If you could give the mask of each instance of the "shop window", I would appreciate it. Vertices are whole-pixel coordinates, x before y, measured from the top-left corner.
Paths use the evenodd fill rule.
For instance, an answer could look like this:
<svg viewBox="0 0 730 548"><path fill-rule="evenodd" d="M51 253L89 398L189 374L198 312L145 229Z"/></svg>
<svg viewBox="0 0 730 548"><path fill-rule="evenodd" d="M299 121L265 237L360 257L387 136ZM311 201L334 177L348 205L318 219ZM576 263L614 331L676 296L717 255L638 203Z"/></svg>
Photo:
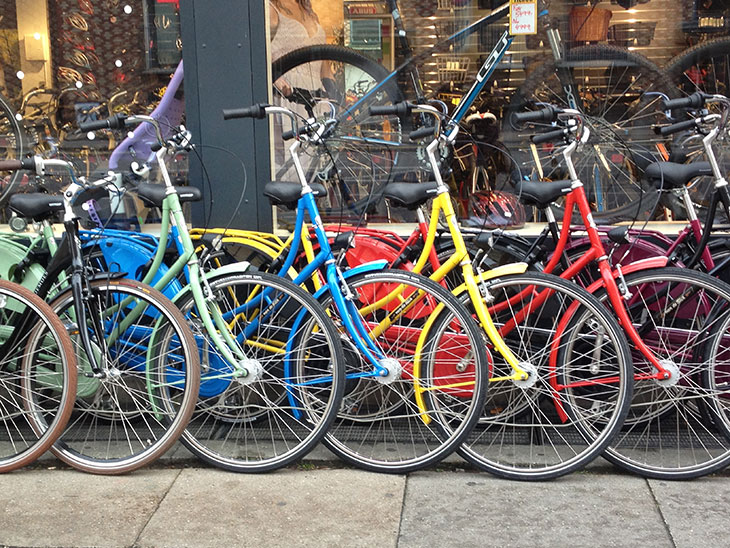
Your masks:
<svg viewBox="0 0 730 548"><path fill-rule="evenodd" d="M271 56L274 60L299 47L311 44L315 28L317 41L343 45L382 66L386 72L368 76L350 63L317 52L308 63L304 58L274 85L273 96L305 117L319 114L300 100L287 102L280 88L287 89L286 76L296 79L311 96L341 103L340 113L368 92L368 86L411 56L417 58L417 73L402 69L397 76L399 96L414 100L418 94L412 82L417 81L426 99L440 101L451 114L458 113L465 96L486 64L492 71L483 90L461 114L464 136L453 153L444 153L443 168L465 223L479 216L472 197L489 191L512 193L515 178L560 179L568 175L551 147L530 147L527 134L536 129L517 127L509 121L515 112L549 102L580 108L594 123L602 148L587 153L586 172L581 173L597 216L606 222L639 218L662 219L671 214L656 206L655 190L641 179L642 168L668 146L652 130L652 125L663 122L659 99L699 89L728 94L730 65L727 40L730 3L725 0L554 0L538 3L549 14L540 17L536 35L515 36L505 54L492 65L489 60L508 26L507 14L470 34L459 34L446 45L443 41L504 4L497 0L398 0L398 10L403 22L407 42L401 40L388 3L364 0L317 2L281 0L269 4L273 22L279 14L294 29L291 19L301 19L310 32L285 44L272 26ZM343 145L329 161L314 153L307 160L308 175L330 185L324 209L330 220L410 221L414 214L389 208L368 192L386 180L428 180L421 149L411 146L399 149L415 157L408 163L400 153L396 166L384 143L378 150L361 138L362 151L353 153L355 138L368 132L386 140L384 127L349 127L348 151ZM286 168L286 150L276 144L276 173L293 176ZM690 47L706 48L706 58L687 56ZM280 224L285 226L292 216L281 211ZM527 210L526 219L540 220ZM342 182L348 172L353 180ZM396 139L406 140L402 130Z"/></svg>

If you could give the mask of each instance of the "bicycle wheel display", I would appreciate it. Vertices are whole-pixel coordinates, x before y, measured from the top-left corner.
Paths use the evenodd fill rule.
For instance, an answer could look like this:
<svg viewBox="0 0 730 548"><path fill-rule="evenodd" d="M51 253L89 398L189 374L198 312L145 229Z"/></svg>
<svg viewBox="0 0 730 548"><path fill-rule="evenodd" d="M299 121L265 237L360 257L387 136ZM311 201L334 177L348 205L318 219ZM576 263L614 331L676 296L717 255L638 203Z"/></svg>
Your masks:
<svg viewBox="0 0 730 548"><path fill-rule="evenodd" d="M28 146L27 141L24 136L24 131L16 118L16 113L4 96L0 94L0 160L9 160L21 158L28 152ZM3 204L14 191L18 182L24 175L19 171L7 172L0 172L0 204Z"/></svg>
<svg viewBox="0 0 730 548"><path fill-rule="evenodd" d="M10 471L31 463L44 453L62 433L73 408L77 377L76 362L71 342L64 326L46 303L26 289L6 281L0 281L0 355L4 356L0 364L0 472Z"/></svg>
<svg viewBox="0 0 730 548"><path fill-rule="evenodd" d="M329 45L318 45L293 51L274 62L272 68L274 102L301 115L303 120L313 117L317 119L331 118L321 146L310 147L301 158L309 182L323 182L328 192L327 197L320 201L320 209L326 221L350 217L359 219L363 212L376 213L380 197L380 188L389 181L398 162L398 151L402 144L402 121L396 116L370 116L368 107L390 105L404 100L394 78L388 79L389 73L384 67L348 48ZM278 136L274 138L277 148L275 154L276 180L297 180L293 165L287 154L282 140ZM283 129L275 126L279 135Z"/></svg>
<svg viewBox="0 0 730 548"><path fill-rule="evenodd" d="M245 377L210 343L198 319L197 308L191 296L177 302L193 326L200 349L203 371L200 394L195 412L181 440L187 448L204 461L227 470L239 472L264 472L285 466L303 457L319 442L338 411L344 386L343 359L340 338L333 325L313 298L301 289L282 278L262 273L231 275L209 281L210 288L229 328L246 357L240 364L246 371Z"/></svg>
<svg viewBox="0 0 730 548"><path fill-rule="evenodd" d="M353 294L350 309L361 318L368 336L381 357L379 364L385 370L377 373L372 364L366 361L351 341L345 341L347 383L340 411L324 440L325 445L344 461L371 471L404 473L435 464L454 450L479 418L487 387L488 363L484 341L474 322L453 296L437 284L420 276L402 271L385 270L351 276L346 283ZM333 304L332 297L326 293L322 302L341 330L343 321Z"/></svg>
<svg viewBox="0 0 730 548"><path fill-rule="evenodd" d="M554 145L530 145L528 138L535 133L533 125L521 126L512 119L513 114L529 109L539 109L544 102L564 108L576 108L585 114L593 137L575 167L593 205L594 217L605 222L634 219L652 212L658 198L655 188L643 179L643 169L654 157L659 138L651 127L663 118L659 103L664 97L676 94L665 75L652 63L642 56L614 46L600 44L573 48L567 52L565 61L561 63L551 59L528 74L525 81L512 98L503 127L503 141L514 154L517 166L515 175L528 178L541 177L554 180L570 178L562 157L554 154ZM575 92L572 96L566 95L566 85Z"/></svg>
<svg viewBox="0 0 730 548"><path fill-rule="evenodd" d="M636 375L633 402L624 426L604 456L620 467L646 477L670 479L685 479L701 476L722 469L730 462L730 441L725 427L712 419L713 414L707 411L722 408L730 393L725 382L727 374L726 331L720 336L718 330L727 328L730 314L730 287L705 274L685 269L665 268L626 275L626 284L632 296L627 303L629 312L639 333L653 351L668 374L668 379L647 378L656 372L643 355L632 351ZM605 301L605 293L597 296Z"/></svg>
<svg viewBox="0 0 730 548"><path fill-rule="evenodd" d="M728 95L730 91L730 38L724 37L710 40L687 49L668 63L665 69L668 79L684 94L689 95L698 91L710 94L719 94ZM694 133L688 134L677 134L672 145L672 152L680 158L678 161L705 161L705 156L700 135ZM695 205L701 210L709 205L711 195L714 189L714 183L711 177L701 177L690 186L690 194ZM727 173L730 168L730 144L726 133L721 132L713 146L722 173ZM686 218L686 209L682 201L670 193L664 199L674 214ZM682 110L672 114L679 121L687 119L688 114ZM724 218L724 210L717 212ZM715 109L710 104L709 109Z"/></svg>
<svg viewBox="0 0 730 548"><path fill-rule="evenodd" d="M78 469L94 473L109 474L129 472L153 461L170 448L182 433L193 410L198 393L200 374L200 363L192 334L180 312L158 292L145 284L130 280L95 280L88 283L88 297L84 302L86 325L80 325L71 290L65 291L51 302L51 306L71 331L80 370L75 409L64 432L52 451L66 463ZM81 328L88 331L93 359L87 355L80 332ZM98 364L99 372L92 369L92 363Z"/></svg>
<svg viewBox="0 0 730 548"><path fill-rule="evenodd" d="M499 354L494 354L492 381L480 421L459 449L459 453L468 461L479 468L509 479L536 480L555 478L580 469L600 455L620 429L630 404L632 389L632 366L626 340L617 323L596 299L576 286L553 276L536 273L527 273L486 281L484 286L490 311L507 344L519 360L519 365L528 375L527 379L516 379L511 368Z"/></svg>

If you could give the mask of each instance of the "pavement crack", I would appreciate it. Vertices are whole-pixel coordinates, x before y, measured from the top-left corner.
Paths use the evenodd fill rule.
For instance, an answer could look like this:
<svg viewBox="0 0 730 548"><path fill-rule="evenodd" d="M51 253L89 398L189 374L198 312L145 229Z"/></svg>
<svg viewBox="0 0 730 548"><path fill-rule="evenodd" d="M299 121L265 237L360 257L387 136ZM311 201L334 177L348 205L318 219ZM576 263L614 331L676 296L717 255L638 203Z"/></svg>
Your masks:
<svg viewBox="0 0 730 548"><path fill-rule="evenodd" d="M156 513L183 471L185 468L180 468L174 478L170 483L167 489L154 508L150 513L149 517L142 526L133 544L132 543L132 548L137 548L140 546L139 541L146 528Z"/></svg>
<svg viewBox="0 0 730 548"><path fill-rule="evenodd" d="M404 486L402 499L401 503L400 514L400 518L398 524L398 528L397 533L395 539L395 547L398 548L405 512L405 508L409 479L409 475L406 474L404 478Z"/></svg>
<svg viewBox="0 0 730 548"><path fill-rule="evenodd" d="M678 547L673 536L667 520L665 517L651 484L648 478L644 478L648 489L654 502L655 507L664 525L672 547L674 548Z"/></svg>

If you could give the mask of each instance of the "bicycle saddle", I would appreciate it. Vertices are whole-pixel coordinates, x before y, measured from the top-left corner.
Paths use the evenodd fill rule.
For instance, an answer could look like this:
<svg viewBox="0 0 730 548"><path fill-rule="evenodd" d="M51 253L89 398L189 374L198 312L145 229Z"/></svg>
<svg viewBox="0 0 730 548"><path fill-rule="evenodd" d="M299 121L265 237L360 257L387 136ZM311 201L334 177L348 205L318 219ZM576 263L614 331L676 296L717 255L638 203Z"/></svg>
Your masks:
<svg viewBox="0 0 730 548"><path fill-rule="evenodd" d="M274 206L283 206L289 209L296 209L297 204L302 192L302 187L301 183L297 182L271 181L265 185L263 193L270 201ZM319 183L309 183L315 198L325 196L327 192L324 186Z"/></svg>
<svg viewBox="0 0 730 548"><path fill-rule="evenodd" d="M552 181L553 182L537 181L518 181L514 183L515 191L521 202L527 205L534 205L541 209L545 209L557 198L570 192L571 190L572 181L568 180Z"/></svg>
<svg viewBox="0 0 730 548"><path fill-rule="evenodd" d="M404 207L410 209L415 209L430 199L436 196L437 186L437 182L433 181L432 182L418 183L396 182L387 184L383 189L383 196L392 202L397 207Z"/></svg>
<svg viewBox="0 0 730 548"><path fill-rule="evenodd" d="M157 207L161 207L163 201L167 195L166 187L163 185L144 183L139 183L136 190L137 194L147 205L151 205ZM202 200L202 192L199 188L191 186L174 186L181 202L193 202Z"/></svg>
<svg viewBox="0 0 730 548"><path fill-rule="evenodd" d="M645 173L647 178L653 182L657 188L669 189L678 188L686 184L698 176L713 175L709 162L698 162L687 164L679 164L671 162L654 162L647 167Z"/></svg>
<svg viewBox="0 0 730 548"><path fill-rule="evenodd" d="M64 211L64 206L62 197L43 193L30 193L26 194L16 194L11 196L9 202L10 208L22 217L29 218L38 221L52 217L55 212Z"/></svg>

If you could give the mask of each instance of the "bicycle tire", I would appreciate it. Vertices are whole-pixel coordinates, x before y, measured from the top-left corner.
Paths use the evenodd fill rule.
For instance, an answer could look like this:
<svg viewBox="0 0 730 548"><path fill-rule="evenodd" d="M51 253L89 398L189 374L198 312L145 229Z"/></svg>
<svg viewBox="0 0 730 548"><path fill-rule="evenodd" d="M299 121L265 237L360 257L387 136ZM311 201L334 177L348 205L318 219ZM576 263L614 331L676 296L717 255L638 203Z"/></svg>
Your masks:
<svg viewBox="0 0 730 548"><path fill-rule="evenodd" d="M79 378L75 409L62 436L52 448L53 453L66 463L80 470L101 474L118 474L133 471L156 460L172 446L183 432L192 413L198 394L200 378L200 363L194 338L182 314L170 301L148 285L129 279L96 279L88 282L88 298L84 305L90 318L97 311L104 319L104 334L98 334L90 325L92 341L100 362L106 369L104 378L91 378L89 361L83 349L75 320L74 299L70 289L61 293L50 303L51 307L76 334L73 338L77 357L84 376ZM138 305L142 314L120 333L119 322L130 317L129 312Z"/></svg>
<svg viewBox="0 0 730 548"><path fill-rule="evenodd" d="M33 462L47 451L63 432L73 409L77 376L76 362L72 344L64 325L45 302L30 291L12 283L0 279L0 329L4 359L0 365L0 473L14 470ZM14 344L7 346L12 338Z"/></svg>
<svg viewBox="0 0 730 548"><path fill-rule="evenodd" d="M488 373L486 346L476 325L454 296L437 284L416 274L397 269L351 275L346 281L353 295L352 300L373 340L385 357L382 362L390 373L385 377L372 374L373 366L364 360L352 343L345 342L345 356L348 381L341 410L323 441L324 445L344 461L369 471L393 473L406 473L434 465L447 456L458 446L479 418L487 387ZM325 292L319 300L340 327L341 321L330 294ZM394 322L381 334L375 336L372 331L387 316ZM389 301L387 297L397 288L399 299ZM420 346L417 342L423 328L428 328ZM420 373L415 373L416 355L420 361ZM424 396L421 402L414 398L417 391ZM461 390L452 386L461 382L466 384ZM401 306L400 296L407 305Z"/></svg>
<svg viewBox="0 0 730 548"><path fill-rule="evenodd" d="M730 287L706 274L686 269L668 267L629 274L625 278L628 290L633 294L627 307L643 338L672 375L669 380L636 379L631 409L624 427L604 456L620 468L645 477L660 479L691 479L717 471L730 464L730 439L724 431L708 419L707 409L717 409L727 394L726 390L714 391L707 387L709 366L705 357L714 351L707 345L713 342L710 333L716 325L727 325L730 308ZM640 353L632 351L636 375L653 372L652 368ZM595 296L606 302L605 291L601 290Z"/></svg>
<svg viewBox="0 0 730 548"><path fill-rule="evenodd" d="M305 118L320 118L322 114L317 107L308 109L301 102L312 103L308 100L289 101L277 86L277 82L297 82L296 89L303 89L319 99L326 99L334 106L337 123L328 130L321 145L307 150L301 149L303 165L309 179L325 184L329 194L321 200L320 210L325 221L351 218L359 219L363 212L383 213L381 202L382 188L391 178L399 157L398 150L404 146L401 134L403 122L396 116L371 116L368 111L369 106L392 105L405 99L395 80L383 66L351 49L333 45L316 45L292 51L273 62L272 66L273 94L276 103L293 110ZM283 149L276 150L276 180L297 180L291 159L287 159ZM367 99L361 99L377 85L382 86ZM323 70L333 76L324 84ZM352 110L353 103L362 100L357 110Z"/></svg>
<svg viewBox="0 0 730 548"><path fill-rule="evenodd" d="M269 298L279 308L246 339L247 363L258 363L258 373L238 379L231 375L231 368L212 346L202 354L209 356L204 364L200 395L195 412L181 440L184 446L203 461L223 469L236 472L266 472L286 466L301 459L319 443L334 419L339 408L344 388L344 357L339 334L313 297L284 278L264 273L228 275L210 280L209 285L223 313L234 310L264 289L270 291ZM195 320L195 302L189 295L176 302L196 330L196 339L202 343L208 338ZM241 333L248 321L256 317L260 308L231 315L233 322L226 318L234 334ZM280 346L280 352L271 350L277 340ZM291 369L287 374L287 359Z"/></svg>
<svg viewBox="0 0 730 548"><path fill-rule="evenodd" d="M459 454L473 466L503 478L521 480L540 480L553 479L581 469L601 454L621 428L631 400L633 381L631 357L625 337L617 322L601 303L584 290L557 277L533 272L484 281L483 286L495 325L503 329L525 305L530 307L525 318L517 318L515 327L505 332L504 339L520 361L520 366L531 375L525 380L511 380L512 368L495 352L491 384L481 420L459 449ZM538 306L531 296L543 291L551 291L550 297ZM462 295L462 302L469 304L468 295Z"/></svg>
<svg viewBox="0 0 730 548"><path fill-rule="evenodd" d="M579 46L568 51L564 63L549 59L529 73L524 82L511 99L503 125L502 139L514 154L517 165L515 176L532 177L534 160L524 139L535 131L517 125L511 118L516 113L546 102L562 107L569 107L559 75L559 67L566 66L573 72L573 82L598 80L598 87L581 86L577 102L592 130L591 145L576 166L589 198L595 204L593 216L596 220L605 223L643 218L653 211L658 199L656 189L642 177L643 168L654 159L654 146L658 139L651 126L661 120L660 95L650 96L645 92L655 91L672 98L676 93L665 73L645 57L618 47L605 44ZM546 146L535 150L544 152L545 158L541 160L544 177L550 179L569 179L564 163L559 157L550 161L552 149ZM556 206L555 212L562 216L562 207ZM536 124L538 131L546 128Z"/></svg>

